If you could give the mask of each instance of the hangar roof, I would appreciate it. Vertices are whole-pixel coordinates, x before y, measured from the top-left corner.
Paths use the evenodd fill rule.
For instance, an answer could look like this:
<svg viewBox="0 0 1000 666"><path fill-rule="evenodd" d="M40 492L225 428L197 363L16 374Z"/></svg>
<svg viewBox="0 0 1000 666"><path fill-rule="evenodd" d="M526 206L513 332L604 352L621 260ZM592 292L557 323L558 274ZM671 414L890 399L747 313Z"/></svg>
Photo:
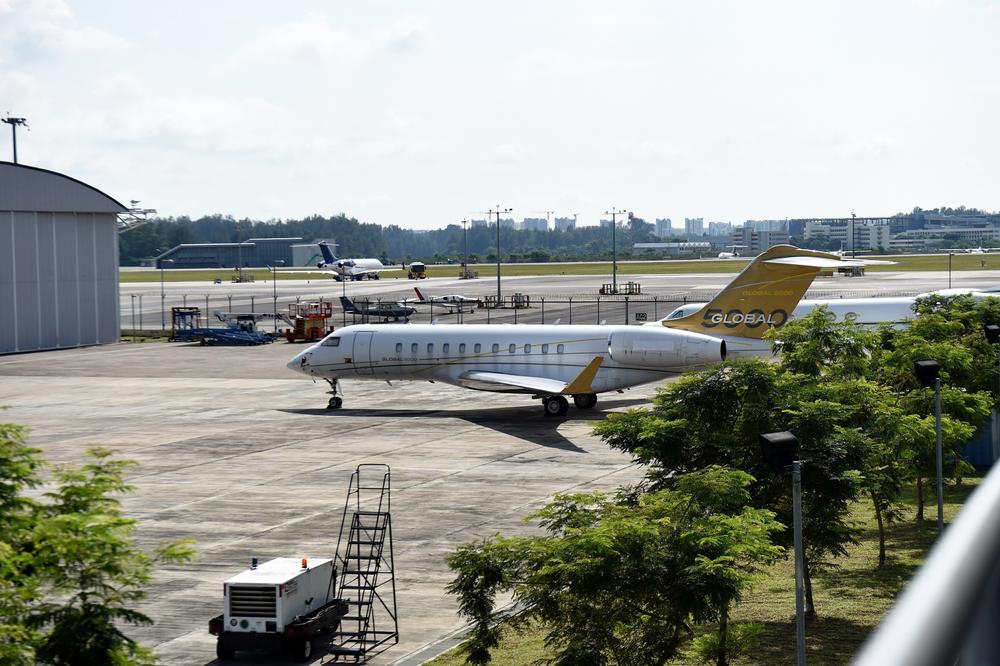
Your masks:
<svg viewBox="0 0 1000 666"><path fill-rule="evenodd" d="M0 211L107 213L121 213L127 210L121 203L97 189L71 177L45 169L0 161Z"/></svg>

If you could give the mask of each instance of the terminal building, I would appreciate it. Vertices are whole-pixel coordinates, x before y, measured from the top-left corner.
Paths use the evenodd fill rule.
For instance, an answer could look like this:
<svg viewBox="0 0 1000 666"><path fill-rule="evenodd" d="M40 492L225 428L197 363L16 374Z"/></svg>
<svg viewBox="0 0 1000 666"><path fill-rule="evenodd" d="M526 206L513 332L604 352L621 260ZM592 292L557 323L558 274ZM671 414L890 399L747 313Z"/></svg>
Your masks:
<svg viewBox="0 0 1000 666"><path fill-rule="evenodd" d="M296 258L302 256L304 252L296 252L295 247L302 244L303 239L299 237L285 237L283 238L253 238L237 243L217 243L183 244L176 246L154 258L154 267L175 269L188 268L243 268L275 266L305 266L308 262L296 263ZM308 254L313 255L317 248L311 243Z"/></svg>
<svg viewBox="0 0 1000 666"><path fill-rule="evenodd" d="M0 161L0 268L0 354L77 347L117 342L119 338L118 216L128 210L121 203L96 188L65 175L44 169Z"/></svg>

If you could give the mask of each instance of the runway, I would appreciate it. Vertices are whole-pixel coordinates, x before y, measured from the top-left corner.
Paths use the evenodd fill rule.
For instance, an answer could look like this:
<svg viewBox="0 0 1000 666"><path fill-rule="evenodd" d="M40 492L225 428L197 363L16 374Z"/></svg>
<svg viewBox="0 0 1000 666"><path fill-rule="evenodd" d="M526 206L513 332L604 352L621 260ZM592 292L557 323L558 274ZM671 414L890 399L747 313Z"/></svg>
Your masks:
<svg viewBox="0 0 1000 666"><path fill-rule="evenodd" d="M329 279L246 283L166 282L163 289L163 314L161 319L160 283L122 283L120 307L121 325L124 329L159 329L163 320L169 328L169 311L172 306L189 305L213 312L273 312L275 302L279 312L286 312L289 303L322 299L334 301L335 325L347 325L353 321L341 311L339 296L374 303L389 303L416 298L414 286L431 295L455 293L481 298L498 293L495 277L487 277L482 270L478 279L436 278L414 281L401 278L339 283ZM438 307L420 306L413 322L440 322L495 323L551 323L558 319L565 323L627 323L636 324L666 316L680 302L708 300L734 278L735 274L630 275L627 279L641 284L642 295L632 296L627 314L621 297L599 297L600 286L611 281L609 276L524 276L501 278L501 294L521 293L530 297L532 306L515 313L511 310L480 311L460 318ZM949 287L948 272L878 272L859 277L817 277L806 297L818 298L861 297L884 295L911 295ZM1000 270L953 271L950 282L953 288L991 287L1000 283ZM636 318L636 312L643 312L646 318ZM605 304L598 308L598 298Z"/></svg>

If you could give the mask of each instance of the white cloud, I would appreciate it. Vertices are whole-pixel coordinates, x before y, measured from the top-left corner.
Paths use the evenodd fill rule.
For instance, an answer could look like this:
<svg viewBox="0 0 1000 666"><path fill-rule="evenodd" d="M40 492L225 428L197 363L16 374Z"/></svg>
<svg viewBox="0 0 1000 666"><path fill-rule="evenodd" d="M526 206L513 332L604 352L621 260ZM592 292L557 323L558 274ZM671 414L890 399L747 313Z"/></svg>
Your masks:
<svg viewBox="0 0 1000 666"><path fill-rule="evenodd" d="M528 149L520 143L504 143L495 147L493 152L494 158L497 162L507 164L514 164L523 162L527 157L528 153Z"/></svg>
<svg viewBox="0 0 1000 666"><path fill-rule="evenodd" d="M352 61L363 60L383 51L404 52L416 48L426 33L424 20L410 17L403 17L386 26L367 31L352 31L332 25L326 16L311 14L306 17L264 30L243 53L237 56L237 60L281 57L295 59L334 61Z"/></svg>
<svg viewBox="0 0 1000 666"><path fill-rule="evenodd" d="M61 0L0 0L0 15L4 16L0 27L0 63L16 64L42 58L58 57L86 52L95 52L122 48L128 44L127 40L92 26L81 25L67 4Z"/></svg>

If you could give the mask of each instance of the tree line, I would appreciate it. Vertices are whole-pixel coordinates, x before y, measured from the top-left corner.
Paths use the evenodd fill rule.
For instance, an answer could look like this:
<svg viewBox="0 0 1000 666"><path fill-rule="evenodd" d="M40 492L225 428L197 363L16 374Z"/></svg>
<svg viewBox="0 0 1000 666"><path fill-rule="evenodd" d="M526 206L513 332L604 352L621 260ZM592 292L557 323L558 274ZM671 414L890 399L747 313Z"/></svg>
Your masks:
<svg viewBox="0 0 1000 666"><path fill-rule="evenodd" d="M724 666L746 646L754 627L729 624L730 613L764 567L791 553L791 487L789 473L771 470L758 442L759 434L789 430L799 438L801 449L806 616L817 617L812 585L816 572L829 567L863 536L849 514L858 501L871 505L878 525L879 568L892 558L886 543L886 526L902 518L905 492L916 486L916 520L923 521L927 481L935 476L934 390L922 387L914 374L913 361L931 359L941 364L943 444L949 480L958 481L972 470L960 452L997 402L996 349L985 340L984 325L1000 323L1000 300L934 296L916 301L913 321L906 329L864 329L851 320L838 322L823 308L770 333L777 359L731 359L659 389L651 407L611 415L594 430L610 447L626 452L646 470L642 482L615 492L560 496L532 516L542 535L512 538L499 535L460 547L447 560L456 575L448 590L458 598L460 613L474 624L464 652L468 664L487 664L501 634L495 602L499 593L512 594L518 602L508 624L540 623L556 664L662 664L679 656Z"/></svg>
<svg viewBox="0 0 1000 666"><path fill-rule="evenodd" d="M182 243L211 243L244 241L251 238L301 237L306 244L322 238L339 243L338 251L347 256L378 257L388 264L417 260L428 261L463 260L466 238L462 225L455 223L436 230L417 230L367 223L340 214L332 217L313 216L297 220L258 221L215 215L192 219L185 217L159 218L120 235L120 261L122 265L139 265L142 261ZM610 258L613 247L611 229L606 227L582 227L565 231L544 231L501 229L501 254L504 261L592 260ZM616 242L619 259L631 257L633 243L657 241L653 226L637 217L618 227ZM466 235L471 261L496 261L496 226L469 226Z"/></svg>

